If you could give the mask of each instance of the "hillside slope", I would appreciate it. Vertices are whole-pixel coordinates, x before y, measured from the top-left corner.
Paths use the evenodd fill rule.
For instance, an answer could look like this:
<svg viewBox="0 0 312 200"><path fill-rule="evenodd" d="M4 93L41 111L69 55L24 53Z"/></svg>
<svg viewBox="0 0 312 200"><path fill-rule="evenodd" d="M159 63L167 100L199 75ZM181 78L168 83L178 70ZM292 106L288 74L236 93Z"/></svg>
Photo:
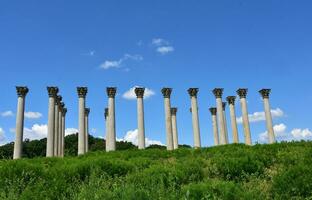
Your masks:
<svg viewBox="0 0 312 200"><path fill-rule="evenodd" d="M84 156L76 157L67 157L63 159L55 158L44 158L24 159L16 161L12 160L0 160L0 199L133 199L137 200L142 199L288 199L293 197L297 199L312 198L312 142L293 142L269 145L256 145L252 147L241 145L227 145L197 150L182 148L176 151L170 152L159 149L151 149L142 151L136 150L130 150L107 153L103 152L92 152Z"/></svg>

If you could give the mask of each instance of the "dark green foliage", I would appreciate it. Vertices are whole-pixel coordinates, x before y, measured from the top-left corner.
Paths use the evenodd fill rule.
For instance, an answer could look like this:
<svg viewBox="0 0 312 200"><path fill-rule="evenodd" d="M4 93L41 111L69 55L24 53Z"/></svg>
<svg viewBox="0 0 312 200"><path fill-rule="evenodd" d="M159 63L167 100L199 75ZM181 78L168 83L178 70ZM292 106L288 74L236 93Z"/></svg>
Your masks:
<svg viewBox="0 0 312 200"><path fill-rule="evenodd" d="M105 153L102 140L90 137L91 148L95 152L90 152L84 156L59 158L39 158L15 160L0 160L0 199L86 199L131 199L135 200L164 199L168 200L185 199L199 200L204 199L260 199L312 199L312 142L296 142L267 145L256 145L252 147L239 144L228 145L194 150L187 147L183 147L177 150L169 152L158 146L145 150L138 150L133 146L126 143L120 143L121 147L128 150ZM77 144L76 135L66 137L68 145ZM75 154L75 150L68 149L67 155Z"/></svg>

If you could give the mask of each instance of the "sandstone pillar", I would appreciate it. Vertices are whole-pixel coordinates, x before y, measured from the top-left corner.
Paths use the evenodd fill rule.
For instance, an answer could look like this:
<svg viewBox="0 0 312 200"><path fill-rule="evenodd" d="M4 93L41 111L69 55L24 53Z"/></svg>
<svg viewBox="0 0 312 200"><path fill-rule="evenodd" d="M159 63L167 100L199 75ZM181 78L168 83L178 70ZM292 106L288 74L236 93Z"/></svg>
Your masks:
<svg viewBox="0 0 312 200"><path fill-rule="evenodd" d="M244 88L241 88L237 90L237 94L239 95L240 99L241 106L242 112L243 126L245 139L245 143L248 145L250 145L252 144L251 137L249 121L247 105L246 97L247 95L248 89Z"/></svg>
<svg viewBox="0 0 312 200"><path fill-rule="evenodd" d="M89 150L89 139L88 141L89 137L89 118L90 108L85 108L85 152L87 153Z"/></svg>
<svg viewBox="0 0 312 200"><path fill-rule="evenodd" d="M236 117L235 106L235 101L236 97L234 96L228 96L227 99L228 105L229 103L230 116L231 122L231 126L233 138L233 143L239 143L238 133Z"/></svg>
<svg viewBox="0 0 312 200"><path fill-rule="evenodd" d="M194 147L196 148L200 148L201 146L200 132L199 123L198 109L197 96L198 92L198 88L191 88L187 90L191 98L192 117L193 130L194 142Z"/></svg>
<svg viewBox="0 0 312 200"><path fill-rule="evenodd" d="M60 157L61 155L62 139L62 109L64 108L65 104L62 102L61 101L59 105L58 118L58 141L57 146L58 144L57 150L57 154L56 156Z"/></svg>
<svg viewBox="0 0 312 200"><path fill-rule="evenodd" d="M135 88L135 92L137 97L137 107L138 131L138 148L141 149L145 149L145 134L144 117L144 107L143 100L145 88Z"/></svg>
<svg viewBox="0 0 312 200"><path fill-rule="evenodd" d="M58 91L58 88L56 87L47 87L49 97L49 101L48 118L48 125L47 142L46 153L46 157L53 157L54 155L54 132L55 114L55 104Z"/></svg>
<svg viewBox="0 0 312 200"><path fill-rule="evenodd" d="M226 144L228 144L229 143L228 134L227 122L226 118L226 114L225 110L226 106L226 102L222 102L223 111L224 123L224 127L226 139Z"/></svg>
<svg viewBox="0 0 312 200"><path fill-rule="evenodd" d="M217 116L217 108L213 107L212 107L208 110L210 110L212 117L213 134L214 138L214 143L215 145L219 145L219 138L218 131Z"/></svg>
<svg viewBox="0 0 312 200"><path fill-rule="evenodd" d="M85 152L85 99L87 92L87 87L77 87L77 91L79 99L79 125L78 142L78 155L83 155Z"/></svg>
<svg viewBox="0 0 312 200"><path fill-rule="evenodd" d="M62 110L62 130L61 145L61 157L64 157L65 147L65 127L66 127L65 123L65 119L67 111L67 108L64 107Z"/></svg>
<svg viewBox="0 0 312 200"><path fill-rule="evenodd" d="M109 145L109 133L108 135L109 122L108 115L109 117L108 112L108 108L105 108L104 116L105 118L105 149L106 149L110 148L108 147Z"/></svg>
<svg viewBox="0 0 312 200"><path fill-rule="evenodd" d="M109 118L108 127L108 134L109 139L108 148L106 148L106 151L115 151L116 149L116 134L115 115L115 97L117 89L118 88L113 87L109 87L107 88L108 102L108 111L109 115L108 120Z"/></svg>
<svg viewBox="0 0 312 200"><path fill-rule="evenodd" d="M58 156L59 146L58 147L59 141L59 107L62 100L62 98L59 94L56 99L55 106L55 113L54 130L54 156Z"/></svg>
<svg viewBox="0 0 312 200"><path fill-rule="evenodd" d="M163 88L161 91L163 95L164 99L165 116L166 130L166 136L167 150L173 150L173 141L172 128L171 111L171 105L170 98L172 90L172 88Z"/></svg>
<svg viewBox="0 0 312 200"><path fill-rule="evenodd" d="M177 125L177 121L176 117L177 109L178 108L175 107L171 108L171 115L172 125L173 141L173 145L174 149L178 149L178 136Z"/></svg>
<svg viewBox="0 0 312 200"><path fill-rule="evenodd" d="M272 118L270 105L269 101L269 97L271 90L272 89L263 89L259 91L263 99L264 105L265 114L267 130L268 134L268 139L270 144L275 143L275 137L274 133L273 124Z"/></svg>
<svg viewBox="0 0 312 200"><path fill-rule="evenodd" d="M16 136L15 140L14 147L13 159L18 159L22 157L22 146L23 138L24 120L25 101L25 98L28 92L29 91L27 87L18 86L16 87L18 98L17 108L16 123Z"/></svg>
<svg viewBox="0 0 312 200"><path fill-rule="evenodd" d="M219 144L223 145L226 144L226 135L224 123L223 109L222 100L223 88L216 88L213 90L213 94L214 94L216 98L217 112L218 121L219 129Z"/></svg>

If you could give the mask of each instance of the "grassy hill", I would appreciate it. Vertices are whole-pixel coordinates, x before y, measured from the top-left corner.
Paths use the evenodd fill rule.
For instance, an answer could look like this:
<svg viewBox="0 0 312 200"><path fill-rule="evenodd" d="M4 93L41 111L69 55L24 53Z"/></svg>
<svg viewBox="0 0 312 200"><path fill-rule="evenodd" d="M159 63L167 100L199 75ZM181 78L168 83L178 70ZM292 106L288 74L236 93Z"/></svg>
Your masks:
<svg viewBox="0 0 312 200"><path fill-rule="evenodd" d="M251 147L243 145L230 145L207 148L199 150L184 148L171 152L161 149L150 149L142 151L136 150L129 150L106 153L101 151L91 152L85 156L75 157L67 157L63 159L55 158L42 158L24 159L16 161L12 160L0 160L0 199L116 199L131 199L135 200L146 199L247 199L312 199L312 142L293 142L268 145L256 145Z"/></svg>

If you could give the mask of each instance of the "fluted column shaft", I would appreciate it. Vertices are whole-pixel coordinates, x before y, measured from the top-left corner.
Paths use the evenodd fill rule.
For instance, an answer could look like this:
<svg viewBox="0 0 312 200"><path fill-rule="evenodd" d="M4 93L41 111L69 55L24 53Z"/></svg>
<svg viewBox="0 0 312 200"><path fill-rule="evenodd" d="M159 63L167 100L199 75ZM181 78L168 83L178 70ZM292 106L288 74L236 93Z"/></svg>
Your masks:
<svg viewBox="0 0 312 200"><path fill-rule="evenodd" d="M237 93L240 97L240 100L242 112L243 125L245 140L245 144L250 145L252 144L251 137L249 121L247 105L246 97L247 93L247 89L242 88L244 89L238 89Z"/></svg>
<svg viewBox="0 0 312 200"><path fill-rule="evenodd" d="M63 108L62 113L62 129L61 144L61 157L64 157L65 143L65 126L66 128L65 124L65 120L67 109L65 108Z"/></svg>
<svg viewBox="0 0 312 200"><path fill-rule="evenodd" d="M49 100L48 117L48 125L47 142L46 153L46 157L53 157L54 153L54 132L55 114L55 104L58 91L58 88L56 87L47 87L48 92L49 96Z"/></svg>
<svg viewBox="0 0 312 200"><path fill-rule="evenodd" d="M85 99L87 92L87 88L85 87L78 87L77 90L79 98L79 125L78 142L78 155L83 155L85 152Z"/></svg>
<svg viewBox="0 0 312 200"><path fill-rule="evenodd" d="M137 97L137 111L138 129L138 148L141 149L145 149L145 132L144 115L144 105L143 100L145 88L135 88L135 92Z"/></svg>
<svg viewBox="0 0 312 200"><path fill-rule="evenodd" d="M59 119L58 126L58 141L57 156L59 156L60 158L61 154L62 138L62 105L59 106L58 117L58 121Z"/></svg>
<svg viewBox="0 0 312 200"><path fill-rule="evenodd" d="M227 96L228 105L229 103L230 116L231 122L231 126L233 137L233 143L239 143L238 132L236 117L235 106L235 101L236 97L234 96L229 96L228 98Z"/></svg>
<svg viewBox="0 0 312 200"><path fill-rule="evenodd" d="M271 109L269 99L269 95L271 91L270 89L263 89L258 92L262 95L264 106L265 116L266 120L266 124L268 135L268 139L270 144L275 143L276 139L275 138L273 126L273 122L271 113Z"/></svg>
<svg viewBox="0 0 312 200"><path fill-rule="evenodd" d="M58 137L59 131L59 102L60 104L59 100L59 96L58 96L56 101L55 103L54 110L55 108L54 117L55 121L54 122L54 156L58 156L58 151L59 135Z"/></svg>
<svg viewBox="0 0 312 200"><path fill-rule="evenodd" d="M115 100L116 88L110 87L111 88L107 88L108 100L108 110L109 114L108 119L109 120L108 127L108 136L109 134L108 148L106 148L106 151L115 151L116 149L116 134L115 115Z"/></svg>
<svg viewBox="0 0 312 200"><path fill-rule="evenodd" d="M223 107L222 100L223 89L221 88L217 88L213 90L213 92L216 98L217 112L218 121L219 129L219 144L223 145L226 144L225 126L224 125Z"/></svg>
<svg viewBox="0 0 312 200"><path fill-rule="evenodd" d="M174 149L178 149L178 137L177 122L176 116L177 110L177 108L171 108L171 115L172 125L173 141L173 147Z"/></svg>
<svg viewBox="0 0 312 200"><path fill-rule="evenodd" d="M162 91L164 98L164 102L165 116L166 132L166 136L167 150L173 150L173 138L172 129L171 112L171 106L170 97L172 90L171 88L163 88Z"/></svg>
<svg viewBox="0 0 312 200"><path fill-rule="evenodd" d="M105 122L105 149L108 149L109 147L109 134L108 130L109 126L109 121L108 116L109 118L108 112L108 108L105 108L105 114L104 112Z"/></svg>
<svg viewBox="0 0 312 200"><path fill-rule="evenodd" d="M25 101L25 97L28 92L28 88L26 87L16 87L18 98L17 106L16 125L16 136L15 140L14 147L13 159L18 159L22 157L22 146L23 138L24 120Z"/></svg>
<svg viewBox="0 0 312 200"><path fill-rule="evenodd" d="M90 110L91 109L87 108L85 110L85 152L87 153L89 150L89 139L88 141L89 137L89 114Z"/></svg>
<svg viewBox="0 0 312 200"><path fill-rule="evenodd" d="M214 143L215 145L219 145L219 138L218 131L217 116L217 108L212 108L208 109L210 110L212 118L212 125L213 129Z"/></svg>
<svg viewBox="0 0 312 200"><path fill-rule="evenodd" d="M189 94L191 98L191 102L192 116L193 132L194 142L194 147L196 148L200 148L201 146L200 131L199 124L198 107L197 98L198 88L190 88L188 91Z"/></svg>
<svg viewBox="0 0 312 200"><path fill-rule="evenodd" d="M224 121L223 119L224 123L224 127L226 142L226 144L229 144L228 131L227 125L226 114L225 110L226 106L226 104L227 103L223 102L223 113Z"/></svg>

